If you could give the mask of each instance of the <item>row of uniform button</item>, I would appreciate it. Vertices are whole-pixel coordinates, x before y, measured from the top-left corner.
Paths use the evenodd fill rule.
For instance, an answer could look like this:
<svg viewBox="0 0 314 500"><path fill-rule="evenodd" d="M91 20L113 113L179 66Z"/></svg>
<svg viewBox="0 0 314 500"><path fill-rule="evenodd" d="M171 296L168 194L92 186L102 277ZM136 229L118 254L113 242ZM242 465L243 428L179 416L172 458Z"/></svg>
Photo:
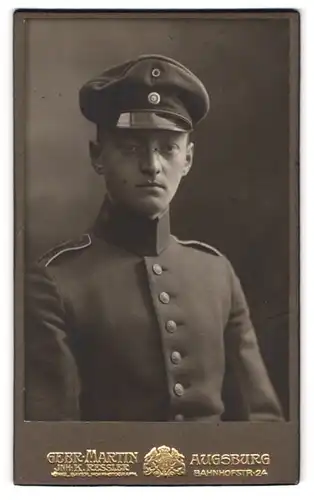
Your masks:
<svg viewBox="0 0 314 500"><path fill-rule="evenodd" d="M166 323L166 328L168 332L173 333L175 332L177 328L177 323L173 320L168 320ZM170 297L168 293L166 292L161 292L159 295L159 300L164 304L168 304L170 301ZM152 265L153 271L156 275L161 275L163 271L162 267L158 264L156 263Z"/></svg>
<svg viewBox="0 0 314 500"><path fill-rule="evenodd" d="M166 292L161 292L159 295L159 299L161 303L166 304L170 303L170 297L168 293ZM159 264L156 263L152 265L153 271L156 275L160 275L164 272L162 268ZM176 330L176 326L174 321L168 321L166 325L167 330L170 332L174 331L175 328Z"/></svg>
<svg viewBox="0 0 314 500"><path fill-rule="evenodd" d="M178 397L184 396L185 389L181 383L176 383L173 388L174 394ZM177 323L173 320L168 320L166 323L166 328L169 333L174 333L177 329ZM177 351L172 351L170 358L173 364L179 364L182 358L181 354ZM161 292L159 295L159 299L161 303L166 304L170 303L170 295L166 292ZM163 271L162 267L156 263L152 265L153 271L156 275L161 275ZM178 414L173 418L177 421L181 421L185 419L182 414Z"/></svg>

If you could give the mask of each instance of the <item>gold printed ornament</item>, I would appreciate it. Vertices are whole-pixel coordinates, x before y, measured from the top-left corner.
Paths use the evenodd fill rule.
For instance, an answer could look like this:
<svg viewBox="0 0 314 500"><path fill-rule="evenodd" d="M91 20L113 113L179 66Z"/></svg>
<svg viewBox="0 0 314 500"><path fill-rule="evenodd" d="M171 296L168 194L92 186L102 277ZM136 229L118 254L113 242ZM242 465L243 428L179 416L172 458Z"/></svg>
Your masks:
<svg viewBox="0 0 314 500"><path fill-rule="evenodd" d="M186 474L186 468L184 460L185 459L184 455L174 448L163 446L157 447L159 448L154 447L144 456L143 471L144 475L148 476L151 475L158 477L164 477L181 476Z"/></svg>

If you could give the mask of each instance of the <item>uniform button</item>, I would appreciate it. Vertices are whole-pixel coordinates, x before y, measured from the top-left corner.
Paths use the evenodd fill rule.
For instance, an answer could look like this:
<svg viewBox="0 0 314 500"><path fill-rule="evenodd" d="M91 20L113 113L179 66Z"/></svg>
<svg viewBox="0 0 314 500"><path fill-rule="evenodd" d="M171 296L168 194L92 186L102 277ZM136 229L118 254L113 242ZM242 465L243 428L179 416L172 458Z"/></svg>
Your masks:
<svg viewBox="0 0 314 500"><path fill-rule="evenodd" d="M182 384L181 383L177 383L175 384L173 389L175 394L180 397L183 396L184 392L184 388Z"/></svg>
<svg viewBox="0 0 314 500"><path fill-rule="evenodd" d="M177 421L184 421L184 416L181 414L177 414L176 416L175 414L174 420Z"/></svg>
<svg viewBox="0 0 314 500"><path fill-rule="evenodd" d="M162 303L167 304L170 302L170 298L169 294L165 292L161 292L159 295L159 299Z"/></svg>
<svg viewBox="0 0 314 500"><path fill-rule="evenodd" d="M182 358L181 353L177 351L173 351L171 354L171 360L173 364L179 364Z"/></svg>
<svg viewBox="0 0 314 500"><path fill-rule="evenodd" d="M161 275L163 271L161 266L158 264L154 264L153 267L153 272L157 275Z"/></svg>
<svg viewBox="0 0 314 500"><path fill-rule="evenodd" d="M177 327L177 326L176 322L172 320L168 320L166 323L166 328L168 332L173 333L176 331Z"/></svg>

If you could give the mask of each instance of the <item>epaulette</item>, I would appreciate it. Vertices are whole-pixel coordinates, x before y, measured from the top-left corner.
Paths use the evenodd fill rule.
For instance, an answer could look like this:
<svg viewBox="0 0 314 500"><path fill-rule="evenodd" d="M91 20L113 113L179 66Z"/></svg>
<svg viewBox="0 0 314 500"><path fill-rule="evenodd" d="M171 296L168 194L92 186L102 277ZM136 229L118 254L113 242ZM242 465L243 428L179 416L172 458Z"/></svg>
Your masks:
<svg viewBox="0 0 314 500"><path fill-rule="evenodd" d="M223 256L223 254L221 253L214 247L205 243L195 240L179 240L179 239L175 237L176 241L181 244L187 246L201 250L206 251L216 256Z"/></svg>
<svg viewBox="0 0 314 500"><path fill-rule="evenodd" d="M87 233L82 235L79 239L75 240L69 240L62 243L54 247L47 252L39 259L39 263L44 263L44 267L48 267L51 262L64 253L71 251L80 250L90 246L91 244L91 236Z"/></svg>

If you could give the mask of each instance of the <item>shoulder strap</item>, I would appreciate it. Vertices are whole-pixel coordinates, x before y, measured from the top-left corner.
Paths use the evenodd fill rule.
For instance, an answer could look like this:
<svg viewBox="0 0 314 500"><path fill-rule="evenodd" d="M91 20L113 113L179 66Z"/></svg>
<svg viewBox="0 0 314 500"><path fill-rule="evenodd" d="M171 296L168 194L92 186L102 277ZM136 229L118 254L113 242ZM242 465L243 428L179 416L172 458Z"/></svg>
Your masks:
<svg viewBox="0 0 314 500"><path fill-rule="evenodd" d="M201 242L197 240L179 240L179 239L175 237L176 241L180 244L201 250L202 250L216 256L223 256L223 254L219 252L216 248L203 242Z"/></svg>
<svg viewBox="0 0 314 500"><path fill-rule="evenodd" d="M39 259L39 263L43 263L45 267L49 266L51 262L61 255L66 252L80 250L88 247L92 244L90 235L87 233L82 235L82 237L76 240L69 240L58 245L54 247L47 252Z"/></svg>

